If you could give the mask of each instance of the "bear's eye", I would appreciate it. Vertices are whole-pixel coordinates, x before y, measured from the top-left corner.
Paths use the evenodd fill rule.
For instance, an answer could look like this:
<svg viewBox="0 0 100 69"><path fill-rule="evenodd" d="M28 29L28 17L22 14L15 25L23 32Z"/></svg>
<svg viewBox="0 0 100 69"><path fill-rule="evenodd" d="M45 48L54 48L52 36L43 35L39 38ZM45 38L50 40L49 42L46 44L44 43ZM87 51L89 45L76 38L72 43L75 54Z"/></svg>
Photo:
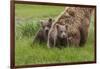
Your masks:
<svg viewBox="0 0 100 69"><path fill-rule="evenodd" d="M52 27L49 25L47 25L47 27Z"/></svg>
<svg viewBox="0 0 100 69"><path fill-rule="evenodd" d="M45 26L41 26L44 28L45 28Z"/></svg>
<svg viewBox="0 0 100 69"><path fill-rule="evenodd" d="M66 29L65 32L67 32Z"/></svg>

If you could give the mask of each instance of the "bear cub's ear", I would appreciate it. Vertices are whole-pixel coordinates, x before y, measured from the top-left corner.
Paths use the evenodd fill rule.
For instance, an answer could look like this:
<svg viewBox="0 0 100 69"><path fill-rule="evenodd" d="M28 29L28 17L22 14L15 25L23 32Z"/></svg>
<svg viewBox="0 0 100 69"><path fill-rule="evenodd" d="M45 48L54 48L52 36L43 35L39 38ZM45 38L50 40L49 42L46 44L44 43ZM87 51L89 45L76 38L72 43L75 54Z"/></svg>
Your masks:
<svg viewBox="0 0 100 69"><path fill-rule="evenodd" d="M56 24L56 28L58 29L60 25L58 24Z"/></svg>
<svg viewBox="0 0 100 69"><path fill-rule="evenodd" d="M48 22L52 23L52 21L53 21L51 17L50 19L49 17Z"/></svg>
<svg viewBox="0 0 100 69"><path fill-rule="evenodd" d="M51 18L49 18L48 21L49 25L51 26L54 20Z"/></svg>
<svg viewBox="0 0 100 69"><path fill-rule="evenodd" d="M40 19L41 26L43 26L43 22L45 21L41 20Z"/></svg>

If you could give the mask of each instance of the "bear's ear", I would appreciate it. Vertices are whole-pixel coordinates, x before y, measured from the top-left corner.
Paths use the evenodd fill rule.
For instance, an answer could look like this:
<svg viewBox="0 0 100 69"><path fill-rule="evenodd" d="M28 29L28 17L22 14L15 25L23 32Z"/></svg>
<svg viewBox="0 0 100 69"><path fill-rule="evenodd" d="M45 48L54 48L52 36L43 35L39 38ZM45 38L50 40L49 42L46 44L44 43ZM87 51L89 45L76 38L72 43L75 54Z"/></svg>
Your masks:
<svg viewBox="0 0 100 69"><path fill-rule="evenodd" d="M48 22L51 26L53 22L52 18L49 18L48 21Z"/></svg>
<svg viewBox="0 0 100 69"><path fill-rule="evenodd" d="M43 26L43 20L40 20L41 26Z"/></svg>
<svg viewBox="0 0 100 69"><path fill-rule="evenodd" d="M59 28L59 24L56 24L56 28L58 29Z"/></svg>
<svg viewBox="0 0 100 69"><path fill-rule="evenodd" d="M52 18L49 18L48 21L50 23L52 23L53 19L52 21Z"/></svg>

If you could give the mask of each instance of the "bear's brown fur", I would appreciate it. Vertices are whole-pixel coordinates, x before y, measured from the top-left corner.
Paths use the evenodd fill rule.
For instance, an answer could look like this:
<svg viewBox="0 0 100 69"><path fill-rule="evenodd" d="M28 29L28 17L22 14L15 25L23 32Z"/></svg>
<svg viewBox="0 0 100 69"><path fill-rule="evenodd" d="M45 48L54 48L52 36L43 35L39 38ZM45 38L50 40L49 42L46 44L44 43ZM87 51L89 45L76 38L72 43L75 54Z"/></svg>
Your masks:
<svg viewBox="0 0 100 69"><path fill-rule="evenodd" d="M80 42L80 33L79 29L75 28L75 26L73 25L69 25L68 28L68 42L69 46L79 46ZM72 29L72 27L73 27L73 28Z"/></svg>
<svg viewBox="0 0 100 69"><path fill-rule="evenodd" d="M91 17L91 15L93 8L86 8L86 7L82 7L80 8L80 7L74 7L73 10L75 14L74 16L75 16L75 20L74 21L75 22L75 25L77 23L77 26L80 32L80 46L83 46L86 42L87 41L87 37L88 37L89 24L90 25L90 17ZM76 21L76 22L75 21Z"/></svg>
<svg viewBox="0 0 100 69"><path fill-rule="evenodd" d="M56 23L63 24L67 24L68 26L68 30L69 38L68 36L69 42L70 44L79 45L81 46L85 44L87 40L88 35L88 31L89 27L91 14L93 10L93 8L85 7L71 7L67 8L66 10L66 7L63 13L60 14L62 15L58 15L61 17L57 18L56 22L55 20L55 25Z"/></svg>
<svg viewBox="0 0 100 69"><path fill-rule="evenodd" d="M83 7L79 8L81 7L71 7L73 8L69 8L66 12L70 13L68 14L71 15L69 14L74 15L72 17L74 17L74 21L73 18L70 19L72 19L71 22L73 20L73 24L76 25L77 29L79 30L80 36L80 41L79 45L82 46L86 43L88 35L88 31L90 23L90 20L91 14L93 10L93 8L89 8ZM74 28L74 27L75 26L71 27Z"/></svg>

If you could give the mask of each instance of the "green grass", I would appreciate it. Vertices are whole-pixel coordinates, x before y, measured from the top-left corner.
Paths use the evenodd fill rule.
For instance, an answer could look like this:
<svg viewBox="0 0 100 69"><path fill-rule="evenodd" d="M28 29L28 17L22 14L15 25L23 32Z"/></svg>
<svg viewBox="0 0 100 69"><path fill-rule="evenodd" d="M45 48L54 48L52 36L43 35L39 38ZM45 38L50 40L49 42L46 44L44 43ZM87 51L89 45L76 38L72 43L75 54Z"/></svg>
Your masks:
<svg viewBox="0 0 100 69"><path fill-rule="evenodd" d="M58 48L54 48L48 49L45 43L41 43L40 45L37 41L34 45L32 45L32 41L34 36L36 32L39 28L40 27L39 24L40 23L39 20L44 19L46 19L50 17L54 18L56 17L58 17L56 16L60 14L60 12L64 10L64 7L56 6L46 6L38 5L38 6L36 5L16 4L16 8L15 13L16 17L15 18L15 39L16 37L15 42L15 65L24 65L29 64L27 65L34 64L39 64L56 63L72 62L76 62L93 61L94 59L94 28L93 17L92 15L91 22L89 31L89 35L88 40L85 46L83 47L68 47L60 49Z"/></svg>
<svg viewBox="0 0 100 69"><path fill-rule="evenodd" d="M88 61L92 61L94 60L94 56L93 45L89 44L88 43L88 47L84 46L86 47L81 47L77 48L73 47L62 48L64 49L54 48L48 49L45 44L41 44L41 45L37 43L32 47L31 46L31 41L30 39L26 41L25 39L21 39L23 40L19 40L17 43L18 48L17 46L16 49L16 65L31 64L39 64L43 63L41 64L50 63L57 63L62 62L60 63L67 62L75 62ZM22 42L24 43L21 43Z"/></svg>
<svg viewBox="0 0 100 69"><path fill-rule="evenodd" d="M16 4L16 8L15 11L16 17L18 17L20 19L32 19L33 18L35 20L44 19L45 18L52 17L56 17L64 8L65 7L55 6L50 7L52 6L48 6L38 5L39 6L35 5L28 5L24 4L26 5Z"/></svg>

